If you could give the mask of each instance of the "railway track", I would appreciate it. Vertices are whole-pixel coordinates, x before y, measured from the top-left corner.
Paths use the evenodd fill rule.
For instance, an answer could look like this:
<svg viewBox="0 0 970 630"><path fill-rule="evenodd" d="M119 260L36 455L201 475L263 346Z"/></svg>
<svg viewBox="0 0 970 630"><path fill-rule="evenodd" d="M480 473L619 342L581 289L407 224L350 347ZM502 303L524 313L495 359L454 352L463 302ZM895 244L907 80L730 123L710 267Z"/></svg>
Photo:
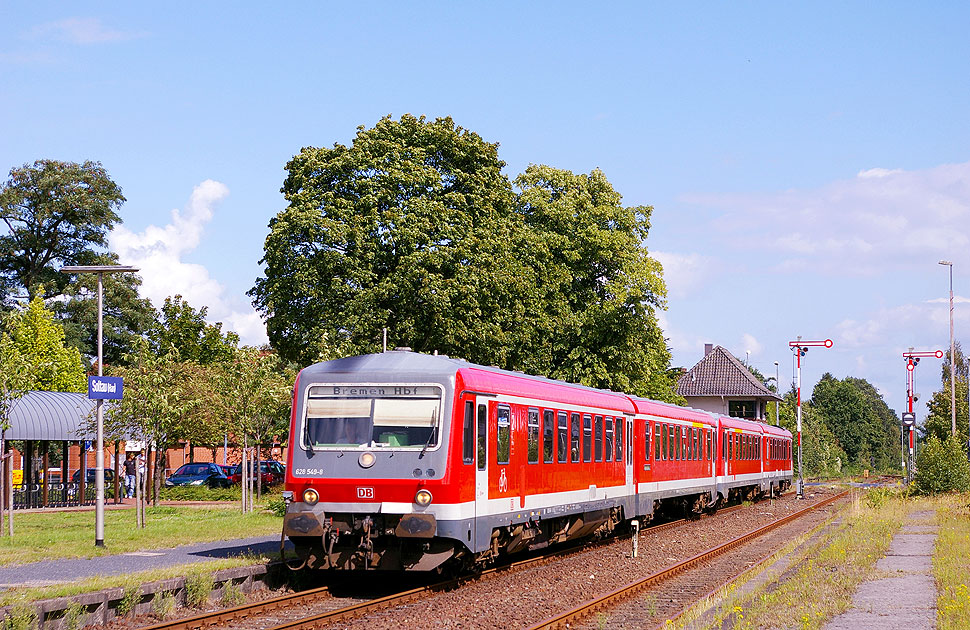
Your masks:
<svg viewBox="0 0 970 630"><path fill-rule="evenodd" d="M653 574L586 602L572 609L549 618L530 627L529 630L548 630L562 628L598 627L604 623L617 628L639 628L648 627L648 619L665 617L657 602L664 601L674 604L680 610L711 590L712 582L724 582L710 576L722 575L735 576L736 572L725 566L706 571L701 579L685 579L683 584L673 584L647 598L640 597L648 589L655 589L661 585L670 582L695 567L708 564L785 525L813 511L828 505L846 496L849 492L843 492L734 539ZM763 558L764 554L760 549L743 562L753 563ZM635 599L634 603L625 606L626 601ZM598 614L599 618L594 621L590 618ZM664 626L661 620L656 627Z"/></svg>
<svg viewBox="0 0 970 630"><path fill-rule="evenodd" d="M569 555L580 553L590 548L590 543L580 545L486 570L477 575L456 578L348 605L346 597L335 597L328 586L288 594L265 600L145 626L139 630L200 630L205 628L234 627L234 623L245 619L270 615L279 611L295 610L299 607L312 606L329 607L321 603L328 599L334 601L335 607L301 619L296 619L273 626L271 630L288 630L307 629L346 619L359 617L371 612L409 603L434 593L458 588L463 584L499 574L541 565ZM685 518L644 528L639 533L659 533L691 522ZM593 544L618 544L631 538L632 534L626 534ZM741 504L720 509L717 513L723 515L742 509Z"/></svg>

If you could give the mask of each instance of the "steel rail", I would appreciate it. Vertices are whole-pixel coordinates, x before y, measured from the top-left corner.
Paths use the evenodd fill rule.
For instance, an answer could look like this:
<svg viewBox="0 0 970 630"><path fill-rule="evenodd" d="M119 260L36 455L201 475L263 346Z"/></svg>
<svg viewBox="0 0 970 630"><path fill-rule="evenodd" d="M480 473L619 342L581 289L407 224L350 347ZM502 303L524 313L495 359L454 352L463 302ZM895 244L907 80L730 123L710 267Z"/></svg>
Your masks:
<svg viewBox="0 0 970 630"><path fill-rule="evenodd" d="M272 630L312 627L301 622L317 623L354 617L398 603L405 603L415 600L424 594L452 589L479 578L497 573L510 571L550 562L560 557L582 552L588 548L588 541L581 544L533 558L524 559L505 565L488 569L476 575L464 576L386 596L278 626ZM310 603L329 592L328 586L285 595L257 602L253 602L234 607L163 622L140 628L140 630L200 630L207 627L225 625L235 620L257 615L287 607ZM640 529L640 534L657 533L692 522L685 518ZM719 509L717 514L726 514L744 508L740 504ZM630 538L632 533L602 541L609 544Z"/></svg>
<svg viewBox="0 0 970 630"><path fill-rule="evenodd" d="M528 630L540 630L566 628L570 624L591 614L616 604L635 595L643 589L675 576L686 570L738 547L774 529L799 518L810 512L830 504L847 495L846 491L815 504L709 550L700 553L682 562L652 574L558 615L531 626Z"/></svg>

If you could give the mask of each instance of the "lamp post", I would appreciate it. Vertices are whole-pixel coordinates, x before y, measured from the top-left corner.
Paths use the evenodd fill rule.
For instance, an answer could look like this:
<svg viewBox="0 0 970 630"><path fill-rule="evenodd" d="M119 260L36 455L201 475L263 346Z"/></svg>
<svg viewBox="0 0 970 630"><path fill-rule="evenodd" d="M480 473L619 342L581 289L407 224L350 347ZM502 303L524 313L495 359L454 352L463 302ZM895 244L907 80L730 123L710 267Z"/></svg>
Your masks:
<svg viewBox="0 0 970 630"><path fill-rule="evenodd" d="M779 362L775 360L774 364L776 371L775 381L778 392L776 392L780 395L779 367ZM779 408L780 404L779 401L776 401L776 414L775 412L776 420L775 425L780 427L779 416Z"/></svg>
<svg viewBox="0 0 970 630"><path fill-rule="evenodd" d="M797 499L804 499L804 487L802 457L802 437L801 384L801 357L807 353L809 347L819 347L832 348L833 342L830 338L823 341L802 341L800 336L794 341L790 341L789 345L796 357L797 361L797 427L798 441L797 448L799 476L797 490Z"/></svg>
<svg viewBox="0 0 970 630"><path fill-rule="evenodd" d="M104 547L104 448L103 400L98 398L96 409L96 466L95 477L96 493L95 546ZM131 266L113 265L92 265L88 266L67 266L60 268L62 273L73 274L92 273L97 275L98 324L97 326L98 376L103 376L103 289L102 282L104 273L137 272L137 268Z"/></svg>
<svg viewBox="0 0 970 630"><path fill-rule="evenodd" d="M955 352L954 333L954 314L953 291L953 265L952 261L942 260L938 264L949 267L949 315L950 349L950 378L951 400L951 433L956 436L956 418L955 395L955 372L956 366L954 352Z"/></svg>
<svg viewBox="0 0 970 630"><path fill-rule="evenodd" d="M907 363L907 413L903 414L902 425L902 431L908 430L909 444L908 457L904 458L907 463L907 477L911 481L915 455L915 414L914 410L915 392L915 369L921 358L943 358L944 354L942 350L914 352L912 348L902 354Z"/></svg>

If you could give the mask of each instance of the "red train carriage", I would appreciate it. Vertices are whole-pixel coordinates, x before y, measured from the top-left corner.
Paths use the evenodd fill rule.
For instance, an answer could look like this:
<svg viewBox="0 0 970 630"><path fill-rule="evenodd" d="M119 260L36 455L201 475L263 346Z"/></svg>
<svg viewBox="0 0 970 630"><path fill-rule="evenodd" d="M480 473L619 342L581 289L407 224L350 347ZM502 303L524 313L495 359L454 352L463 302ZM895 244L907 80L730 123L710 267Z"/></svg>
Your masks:
<svg viewBox="0 0 970 630"><path fill-rule="evenodd" d="M639 510L643 514L650 515L662 505L684 507L694 512L699 512L716 502L715 469L716 450L714 445L717 427L717 418L707 412L643 399L633 399L636 410L637 442L643 447L636 450L642 462L636 469L638 501L648 508Z"/></svg>
<svg viewBox="0 0 970 630"><path fill-rule="evenodd" d="M764 425L764 475L770 483L773 490L779 492L787 490L791 486L793 472L792 461L792 435L789 431L773 425Z"/></svg>
<svg viewBox="0 0 970 630"><path fill-rule="evenodd" d="M424 570L488 564L499 556L611 531L619 524L637 516L649 518L660 506L673 505L698 510L743 489L746 495L791 477L790 461L761 466L765 430L757 423L713 416L705 412L468 363L444 357L397 351L324 362L304 369L295 383L285 495L289 501L283 527L307 565L314 568ZM778 476L766 481L762 470L773 465ZM778 431L770 439L789 442L790 434ZM720 435L728 435L726 450L718 449Z"/></svg>
<svg viewBox="0 0 970 630"><path fill-rule="evenodd" d="M391 352L326 362L308 367L299 376L295 392L286 487L291 497L283 528L311 567L431 570L449 561L461 564L481 564L499 555L582 537L604 527L607 531L632 511L632 473L626 437L635 408L626 396L440 357L407 352Z"/></svg>

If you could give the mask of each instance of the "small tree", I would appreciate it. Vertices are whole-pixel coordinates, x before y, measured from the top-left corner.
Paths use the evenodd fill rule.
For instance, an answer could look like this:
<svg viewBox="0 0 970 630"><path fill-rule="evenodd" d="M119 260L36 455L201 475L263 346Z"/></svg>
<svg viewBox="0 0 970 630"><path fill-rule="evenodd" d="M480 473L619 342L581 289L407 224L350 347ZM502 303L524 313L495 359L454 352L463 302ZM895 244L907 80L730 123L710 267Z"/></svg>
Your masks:
<svg viewBox="0 0 970 630"><path fill-rule="evenodd" d="M7 479L3 476L6 448L5 439L7 430L11 427L10 416L19 399L25 394L29 387L28 370L27 363L8 334L0 331L0 536L4 535L4 513L9 510L8 533L13 536L13 525L12 498L5 495L2 489L6 487Z"/></svg>
<svg viewBox="0 0 970 630"><path fill-rule="evenodd" d="M916 490L919 494L932 495L950 492L965 492L970 490L970 465L963 451L962 445L955 436L949 435L943 442L932 434L918 454L915 481Z"/></svg>
<svg viewBox="0 0 970 630"><path fill-rule="evenodd" d="M25 309L10 314L8 325L11 339L24 360L29 389L45 391L84 392L88 387L79 351L75 348L70 348L65 345L65 333L63 327L54 317L53 313L46 308L40 295L32 299Z"/></svg>

